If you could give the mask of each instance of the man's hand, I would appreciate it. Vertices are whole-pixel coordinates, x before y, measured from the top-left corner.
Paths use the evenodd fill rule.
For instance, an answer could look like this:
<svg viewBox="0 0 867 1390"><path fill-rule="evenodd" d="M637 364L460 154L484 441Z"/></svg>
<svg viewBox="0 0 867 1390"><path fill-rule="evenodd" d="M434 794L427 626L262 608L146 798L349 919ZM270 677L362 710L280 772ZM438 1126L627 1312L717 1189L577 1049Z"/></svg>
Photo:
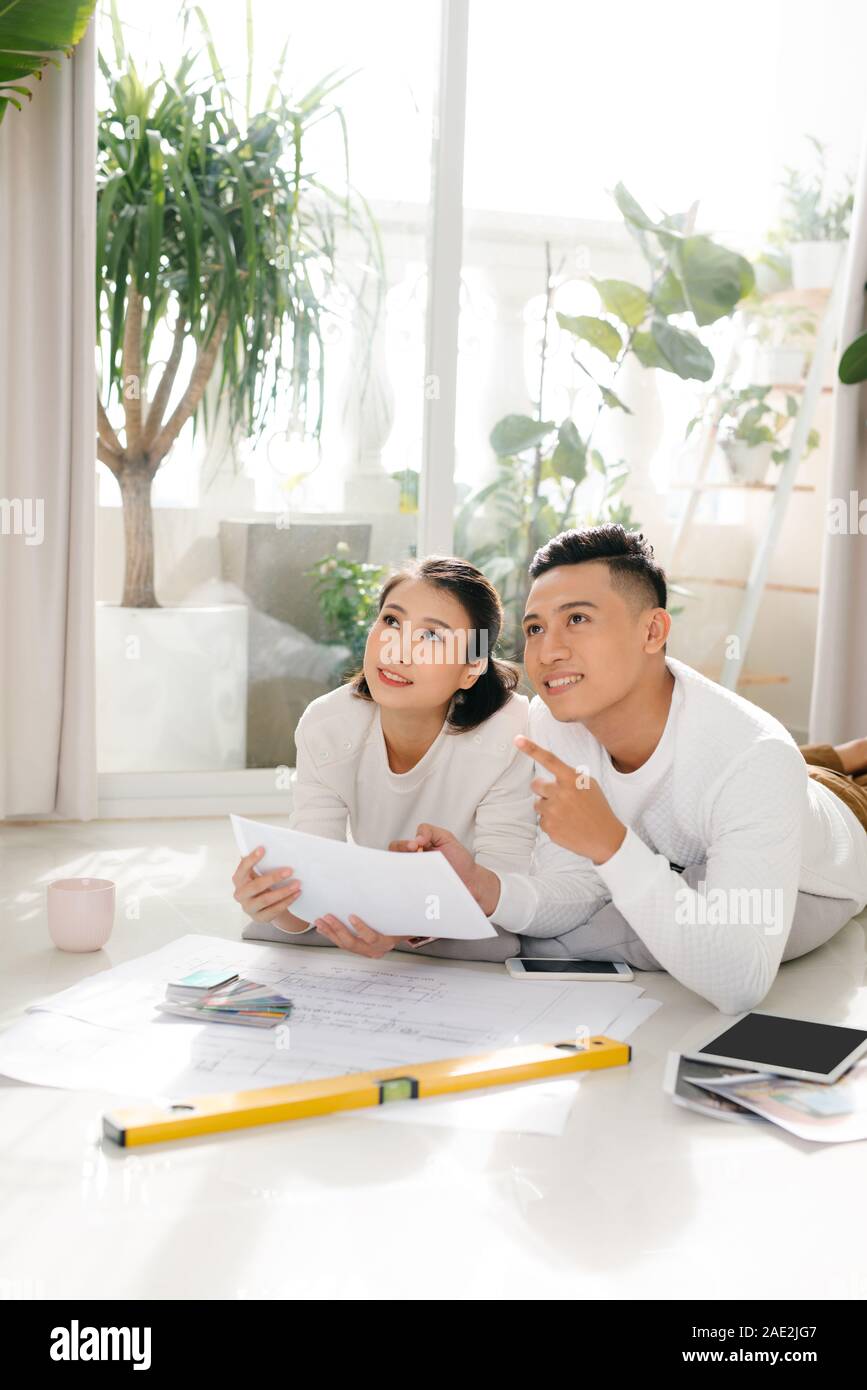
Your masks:
<svg viewBox="0 0 867 1390"><path fill-rule="evenodd" d="M412 852L437 850L441 852L472 894L486 916L490 916L497 906L501 889L500 880L496 873L476 863L472 855L452 833L443 828L424 823L417 827L416 836L412 839L389 843L389 850L397 852Z"/></svg>
<svg viewBox="0 0 867 1390"><path fill-rule="evenodd" d="M553 781L537 778L530 784L538 799L535 804L541 828L555 843L598 864L604 863L621 847L626 834L626 826L616 817L598 783L580 770L569 766L554 754L523 736L517 736L514 741L519 750L548 770L554 777Z"/></svg>

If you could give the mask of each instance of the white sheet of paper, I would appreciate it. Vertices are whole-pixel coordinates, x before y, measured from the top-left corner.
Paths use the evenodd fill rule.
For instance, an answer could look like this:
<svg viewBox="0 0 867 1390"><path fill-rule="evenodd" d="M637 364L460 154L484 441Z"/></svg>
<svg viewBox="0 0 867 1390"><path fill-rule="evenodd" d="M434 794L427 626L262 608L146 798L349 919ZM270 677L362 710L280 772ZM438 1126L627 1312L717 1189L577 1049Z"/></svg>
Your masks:
<svg viewBox="0 0 867 1390"><path fill-rule="evenodd" d="M447 860L437 851L413 854L392 853L273 826L233 815L229 817L242 857L261 844L266 851L257 868L265 872L289 866L301 881L302 892L291 908L306 922L331 913L348 925L349 914L357 916L375 930L387 935L430 936L458 939L478 939L496 936L493 927Z"/></svg>
<svg viewBox="0 0 867 1390"><path fill-rule="evenodd" d="M661 1001L644 997L627 1001L627 1007L611 1021L606 1030L609 1036L619 1041L627 1041L629 1037L661 1007Z"/></svg>
<svg viewBox="0 0 867 1390"><path fill-rule="evenodd" d="M129 1097L180 1099L199 1093L253 1088L478 1052L491 1047L569 1039L584 1029L603 1034L641 988L624 984L518 981L501 972L471 970L419 958L371 960L325 951L287 953L283 948L190 934L150 954L104 972L40 1002L0 1036L0 1073L31 1083L79 1089L107 1090ZM154 1012L168 981L205 967L226 967L284 990L294 1002L288 1025L260 1031L223 1024L202 1024ZM522 1129L521 1114L538 1113L540 1103L529 1095L517 1110L511 1101L500 1107L497 1128ZM533 1087L503 1089L533 1092Z"/></svg>

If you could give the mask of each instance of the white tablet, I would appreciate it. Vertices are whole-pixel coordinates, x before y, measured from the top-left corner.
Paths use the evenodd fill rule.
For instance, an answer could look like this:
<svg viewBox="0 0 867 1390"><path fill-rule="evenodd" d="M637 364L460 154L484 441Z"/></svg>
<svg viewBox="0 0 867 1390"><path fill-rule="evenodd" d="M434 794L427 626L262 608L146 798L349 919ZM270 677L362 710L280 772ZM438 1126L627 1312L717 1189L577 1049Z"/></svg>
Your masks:
<svg viewBox="0 0 867 1390"><path fill-rule="evenodd" d="M708 1041L699 1047L683 1051L682 1056L689 1059L824 1083L833 1083L867 1052L867 1032L863 1029L750 1011L721 1029L717 1026Z"/></svg>

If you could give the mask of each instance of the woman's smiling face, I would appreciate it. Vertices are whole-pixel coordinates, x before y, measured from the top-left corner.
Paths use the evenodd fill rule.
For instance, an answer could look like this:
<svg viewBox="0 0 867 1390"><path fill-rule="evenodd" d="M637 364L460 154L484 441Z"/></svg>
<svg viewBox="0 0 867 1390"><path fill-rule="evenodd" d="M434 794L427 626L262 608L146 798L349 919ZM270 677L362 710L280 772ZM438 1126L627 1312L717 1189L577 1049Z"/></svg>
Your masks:
<svg viewBox="0 0 867 1390"><path fill-rule="evenodd" d="M446 709L456 691L470 689L484 668L486 634L472 633L470 617L458 599L444 589L425 580L406 578L397 582L389 592L368 636L362 670L374 702L394 710L419 711L439 708Z"/></svg>

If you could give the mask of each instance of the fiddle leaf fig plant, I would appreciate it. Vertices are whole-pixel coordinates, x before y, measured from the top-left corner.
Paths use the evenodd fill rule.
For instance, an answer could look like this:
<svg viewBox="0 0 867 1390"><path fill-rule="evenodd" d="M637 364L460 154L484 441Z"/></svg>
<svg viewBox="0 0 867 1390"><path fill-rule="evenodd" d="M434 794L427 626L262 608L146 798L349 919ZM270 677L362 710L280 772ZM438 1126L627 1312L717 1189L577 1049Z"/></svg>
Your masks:
<svg viewBox="0 0 867 1390"><path fill-rule="evenodd" d="M867 380L867 333L862 333L847 348L841 358L838 369L838 375L841 382L847 385L856 385Z"/></svg>
<svg viewBox="0 0 867 1390"><path fill-rule="evenodd" d="M617 521L627 526L636 524L620 494L630 471L626 460L605 460L593 439L607 412L634 412L617 382L627 360L632 356L643 368L668 372L686 380L709 381L715 370L714 357L700 336L700 330L731 314L754 287L753 268L743 256L694 229L696 207L682 213L652 218L620 182L612 194L628 231L636 240L645 262L644 283L588 276L600 300L597 314L572 315L557 310L557 279L552 275L550 249L546 246L546 295L535 415L509 414L495 424L489 439L496 458L496 476L486 486L465 498L456 518L456 544L502 588L510 636L516 641L527 587L527 568L536 550L546 539L570 525ZM545 381L555 332L572 344L571 359L590 383L595 400L589 424L580 428L572 416L557 421L544 413ZM595 511L581 506L582 486L594 478ZM486 522L492 539L479 542L480 521Z"/></svg>
<svg viewBox="0 0 867 1390"><path fill-rule="evenodd" d="M6 0L0 7L0 122L10 105L21 111L24 100L32 100L33 90L29 83L30 78L42 79L44 69L50 64L59 67L59 54L69 55L85 34L95 6L95 0Z"/></svg>

